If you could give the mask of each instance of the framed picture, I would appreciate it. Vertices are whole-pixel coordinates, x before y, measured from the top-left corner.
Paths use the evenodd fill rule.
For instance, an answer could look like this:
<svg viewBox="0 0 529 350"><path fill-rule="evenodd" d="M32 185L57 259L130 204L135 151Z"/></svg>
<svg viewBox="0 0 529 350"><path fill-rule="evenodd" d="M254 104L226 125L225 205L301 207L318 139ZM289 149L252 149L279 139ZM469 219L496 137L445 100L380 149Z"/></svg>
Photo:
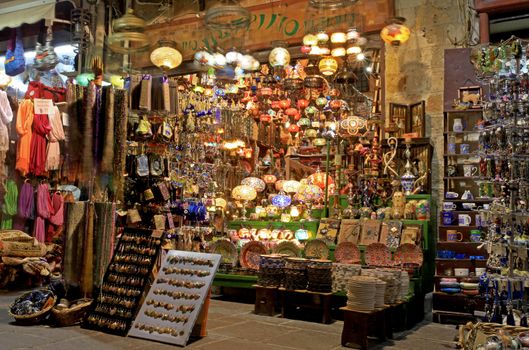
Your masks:
<svg viewBox="0 0 529 350"><path fill-rule="evenodd" d="M389 103L389 123L385 129L389 136L393 136L398 138L402 136L406 131L408 115L408 105L393 103Z"/></svg>
<svg viewBox="0 0 529 350"><path fill-rule="evenodd" d="M466 87L460 87L458 95L460 104L465 104L470 108L474 108L478 109L481 108L482 94L482 88L479 86L470 86Z"/></svg>
<svg viewBox="0 0 529 350"><path fill-rule="evenodd" d="M417 135L416 137L421 138L425 137L425 100L417 103L409 105L409 117L407 120L408 123L406 129L406 133L411 133Z"/></svg>
<svg viewBox="0 0 529 350"><path fill-rule="evenodd" d="M338 243L345 242L350 242L356 244L358 244L361 232L362 226L360 220L354 219L342 219L338 236Z"/></svg>
<svg viewBox="0 0 529 350"><path fill-rule="evenodd" d="M388 230L386 241L384 241L380 240L381 243L385 243L388 247L389 248L396 248L400 245L402 226L402 222L400 221L388 221L387 224Z"/></svg>
<svg viewBox="0 0 529 350"><path fill-rule="evenodd" d="M378 243L381 224L381 222L377 220L365 220L362 224L362 231L360 241L359 243L362 245L368 245L374 243Z"/></svg>
<svg viewBox="0 0 529 350"><path fill-rule="evenodd" d="M403 227L401 236L400 245L408 243L419 245L421 241L422 237L422 225L416 224L408 224Z"/></svg>
<svg viewBox="0 0 529 350"><path fill-rule="evenodd" d="M330 242L335 243L337 235L340 228L340 220L324 218L320 222L317 233L317 238L322 238Z"/></svg>

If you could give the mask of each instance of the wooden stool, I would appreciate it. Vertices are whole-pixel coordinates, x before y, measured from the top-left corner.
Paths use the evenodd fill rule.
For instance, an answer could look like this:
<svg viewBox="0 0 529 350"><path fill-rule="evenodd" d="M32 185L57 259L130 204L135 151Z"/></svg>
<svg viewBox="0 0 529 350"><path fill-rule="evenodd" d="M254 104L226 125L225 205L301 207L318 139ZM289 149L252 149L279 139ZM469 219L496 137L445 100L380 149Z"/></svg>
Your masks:
<svg viewBox="0 0 529 350"><path fill-rule="evenodd" d="M368 349L368 336L374 336L381 340L385 340L387 336L386 330L388 322L391 322L391 318L386 316L386 308L377 310L371 312L367 312L351 310L346 307L339 308L344 312L344 324L342 332L341 343L343 347L348 347L348 344L353 344L358 346L362 349Z"/></svg>
<svg viewBox="0 0 529 350"><path fill-rule="evenodd" d="M277 287L266 287L255 285L256 296L255 303L254 314L262 314L266 315L271 316L275 315L275 309L277 297Z"/></svg>
<svg viewBox="0 0 529 350"><path fill-rule="evenodd" d="M406 329L407 317L407 313L406 308L407 304L404 300L395 304L391 305L391 318L392 320L391 325L392 331L401 332Z"/></svg>
<svg viewBox="0 0 529 350"><path fill-rule="evenodd" d="M332 322L331 307L333 293L327 293L313 292L305 290L287 290L284 288L277 288L281 293L281 313L283 318L287 318L287 309L295 308L306 309L314 309L320 311L322 315L321 322L327 324Z"/></svg>

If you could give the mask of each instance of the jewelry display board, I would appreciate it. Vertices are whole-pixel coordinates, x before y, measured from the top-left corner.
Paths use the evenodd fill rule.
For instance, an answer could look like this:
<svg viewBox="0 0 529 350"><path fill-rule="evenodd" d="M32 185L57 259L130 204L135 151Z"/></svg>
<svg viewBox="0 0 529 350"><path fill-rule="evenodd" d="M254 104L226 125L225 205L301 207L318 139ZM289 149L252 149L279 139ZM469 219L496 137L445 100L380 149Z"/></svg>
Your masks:
<svg viewBox="0 0 529 350"><path fill-rule="evenodd" d="M170 250L167 254L155 282L152 286L129 332L129 336L147 339L183 346L187 343L210 288L222 255Z"/></svg>
<svg viewBox="0 0 529 350"><path fill-rule="evenodd" d="M163 232L155 230L125 228L116 249L111 262L108 267L102 282L100 292L93 303L90 311L82 327L125 336L138 309L141 298L143 294L159 252Z"/></svg>

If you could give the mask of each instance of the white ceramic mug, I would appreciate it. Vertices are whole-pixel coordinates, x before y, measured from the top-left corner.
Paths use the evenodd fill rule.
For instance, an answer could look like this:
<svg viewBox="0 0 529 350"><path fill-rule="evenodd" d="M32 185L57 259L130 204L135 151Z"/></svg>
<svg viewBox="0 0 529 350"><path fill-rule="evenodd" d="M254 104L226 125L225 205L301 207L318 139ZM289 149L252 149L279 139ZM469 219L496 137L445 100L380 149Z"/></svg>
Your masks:
<svg viewBox="0 0 529 350"><path fill-rule="evenodd" d="M476 203L462 203L462 207L467 210L474 210L476 207Z"/></svg>
<svg viewBox="0 0 529 350"><path fill-rule="evenodd" d="M461 226L470 226L472 220L470 215L466 214L459 214L458 217L458 225Z"/></svg>
<svg viewBox="0 0 529 350"><path fill-rule="evenodd" d="M443 202L443 210L448 211L455 210L457 206L452 202Z"/></svg>
<svg viewBox="0 0 529 350"><path fill-rule="evenodd" d="M479 277L480 276L484 273L486 272L486 268L482 267L476 267L475 270L475 275Z"/></svg>
<svg viewBox="0 0 529 350"><path fill-rule="evenodd" d="M454 275L460 277L465 277L469 275L469 269L467 268L454 268Z"/></svg>

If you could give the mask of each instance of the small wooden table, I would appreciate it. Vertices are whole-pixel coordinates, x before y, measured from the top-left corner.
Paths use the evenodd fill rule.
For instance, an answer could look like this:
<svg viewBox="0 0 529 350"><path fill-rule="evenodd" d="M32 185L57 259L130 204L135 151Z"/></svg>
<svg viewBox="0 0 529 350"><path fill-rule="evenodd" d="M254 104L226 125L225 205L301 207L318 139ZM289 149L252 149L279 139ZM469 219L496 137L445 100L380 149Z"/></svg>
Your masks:
<svg viewBox="0 0 529 350"><path fill-rule="evenodd" d="M278 288L276 287L269 287L254 285L256 293L255 305L254 309L254 313L259 315L260 314L271 316L275 315L275 308L277 300Z"/></svg>
<svg viewBox="0 0 529 350"><path fill-rule="evenodd" d="M304 290L287 290L284 288L277 288L281 293L281 314L283 318L287 318L288 309L294 308L307 309L314 309L319 310L322 314L321 323L327 324L332 322L331 305L333 293L323 293Z"/></svg>
<svg viewBox="0 0 529 350"><path fill-rule="evenodd" d="M368 336L374 336L381 340L384 340L392 337L391 326L391 312L385 312L389 309L387 307L368 312L352 310L346 307L339 308L344 312L344 323L342 332L341 343L343 347L349 347L348 344L353 344L360 347L362 349L368 349Z"/></svg>

